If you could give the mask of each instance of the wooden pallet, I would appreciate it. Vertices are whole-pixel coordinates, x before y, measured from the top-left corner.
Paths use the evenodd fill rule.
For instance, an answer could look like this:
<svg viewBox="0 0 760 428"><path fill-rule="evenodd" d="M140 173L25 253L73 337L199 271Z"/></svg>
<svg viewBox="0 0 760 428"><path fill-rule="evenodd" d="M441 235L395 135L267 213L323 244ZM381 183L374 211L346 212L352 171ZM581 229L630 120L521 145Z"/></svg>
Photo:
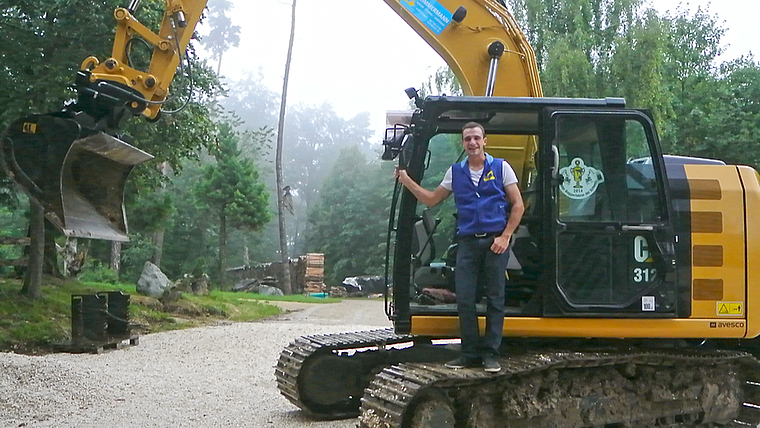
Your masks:
<svg viewBox="0 0 760 428"><path fill-rule="evenodd" d="M76 342L61 344L54 344L53 347L57 352L82 353L100 354L109 351L123 349L127 347L136 346L139 344L139 336L136 335L125 338L111 338L107 341L101 342L93 342L89 341L83 342Z"/></svg>

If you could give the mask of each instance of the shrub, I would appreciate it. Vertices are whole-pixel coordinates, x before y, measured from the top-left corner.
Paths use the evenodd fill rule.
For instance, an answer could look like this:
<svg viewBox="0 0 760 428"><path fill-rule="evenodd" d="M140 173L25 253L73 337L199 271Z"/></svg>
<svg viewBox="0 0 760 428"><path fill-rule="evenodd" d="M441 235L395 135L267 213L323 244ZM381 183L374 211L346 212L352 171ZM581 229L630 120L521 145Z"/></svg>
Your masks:
<svg viewBox="0 0 760 428"><path fill-rule="evenodd" d="M78 277L78 280L82 282L98 282L112 284L117 284L119 281L118 274L105 265L101 264L98 260L92 260L88 265L87 263Z"/></svg>

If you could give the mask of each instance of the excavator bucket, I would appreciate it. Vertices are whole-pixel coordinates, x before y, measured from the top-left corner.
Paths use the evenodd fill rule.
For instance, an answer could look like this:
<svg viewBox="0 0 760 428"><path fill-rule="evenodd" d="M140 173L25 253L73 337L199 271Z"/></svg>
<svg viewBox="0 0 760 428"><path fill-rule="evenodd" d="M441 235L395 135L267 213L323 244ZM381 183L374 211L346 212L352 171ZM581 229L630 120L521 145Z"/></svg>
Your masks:
<svg viewBox="0 0 760 428"><path fill-rule="evenodd" d="M126 220L123 203L124 188L128 176L135 166L153 158L149 154L105 133L94 131L83 126L69 115L60 114L31 115L13 122L2 135L2 163L6 171L24 190L28 195L43 207L46 217L67 236L116 241L128 241Z"/></svg>

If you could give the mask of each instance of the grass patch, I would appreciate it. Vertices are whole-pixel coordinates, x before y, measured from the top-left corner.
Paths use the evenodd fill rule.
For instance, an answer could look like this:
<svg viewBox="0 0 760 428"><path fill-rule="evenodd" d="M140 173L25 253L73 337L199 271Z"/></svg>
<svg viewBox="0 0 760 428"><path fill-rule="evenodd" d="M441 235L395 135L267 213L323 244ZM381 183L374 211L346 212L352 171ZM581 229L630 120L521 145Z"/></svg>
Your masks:
<svg viewBox="0 0 760 428"><path fill-rule="evenodd" d="M282 301L308 303L336 303L343 300L339 298L318 298L301 295L269 296L253 293L216 292L211 293L210 297L217 297L223 299L230 299L230 301L244 301L253 300L276 301Z"/></svg>
<svg viewBox="0 0 760 428"><path fill-rule="evenodd" d="M41 353L51 351L51 344L69 342L71 338L71 294L92 294L105 291L121 291L130 295L130 321L134 324L133 331L142 334L201 326L224 321L246 322L264 318L279 314L283 311L276 306L265 304L267 300L302 302L309 303L331 303L341 301L334 298L321 299L297 295L289 296L263 296L255 294L213 291L207 296L200 296L184 293L178 301L165 304L156 299L136 294L135 285L90 282L62 281L46 277L42 289L42 298L31 300L19 294L22 284L20 280L0 279L0 351L12 351L22 353Z"/></svg>

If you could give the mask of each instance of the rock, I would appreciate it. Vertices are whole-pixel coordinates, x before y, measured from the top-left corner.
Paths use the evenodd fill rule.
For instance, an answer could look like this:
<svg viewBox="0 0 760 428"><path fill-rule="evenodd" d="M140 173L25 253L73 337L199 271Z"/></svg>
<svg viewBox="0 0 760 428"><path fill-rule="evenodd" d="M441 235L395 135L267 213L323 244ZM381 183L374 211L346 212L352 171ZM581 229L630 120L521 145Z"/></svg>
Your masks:
<svg viewBox="0 0 760 428"><path fill-rule="evenodd" d="M193 294L198 295L209 295L209 277L205 273L200 276L193 279L191 283L191 289Z"/></svg>
<svg viewBox="0 0 760 428"><path fill-rule="evenodd" d="M179 301L182 296L182 292L176 287L172 286L163 291L162 295L159 299L164 305L175 302Z"/></svg>
<svg viewBox="0 0 760 428"><path fill-rule="evenodd" d="M333 286L335 287L330 287L328 293L330 297L348 297L348 293L345 287L343 286Z"/></svg>
<svg viewBox="0 0 760 428"><path fill-rule="evenodd" d="M180 291L191 293L195 295L208 295L209 291L209 278L207 274L202 274L198 277L196 277L186 274L175 282L174 287Z"/></svg>
<svg viewBox="0 0 760 428"><path fill-rule="evenodd" d="M259 287L258 295L259 294L267 296L282 296L284 295L282 291L278 288L262 284Z"/></svg>
<svg viewBox="0 0 760 428"><path fill-rule="evenodd" d="M190 275L186 274L181 278L179 279L174 283L174 288L175 288L180 291L185 292L191 292L191 283L193 278Z"/></svg>
<svg viewBox="0 0 760 428"><path fill-rule="evenodd" d="M171 287L173 284L157 266L146 260L143 270L136 287L136 291L140 294L158 298L163 296L164 291Z"/></svg>

